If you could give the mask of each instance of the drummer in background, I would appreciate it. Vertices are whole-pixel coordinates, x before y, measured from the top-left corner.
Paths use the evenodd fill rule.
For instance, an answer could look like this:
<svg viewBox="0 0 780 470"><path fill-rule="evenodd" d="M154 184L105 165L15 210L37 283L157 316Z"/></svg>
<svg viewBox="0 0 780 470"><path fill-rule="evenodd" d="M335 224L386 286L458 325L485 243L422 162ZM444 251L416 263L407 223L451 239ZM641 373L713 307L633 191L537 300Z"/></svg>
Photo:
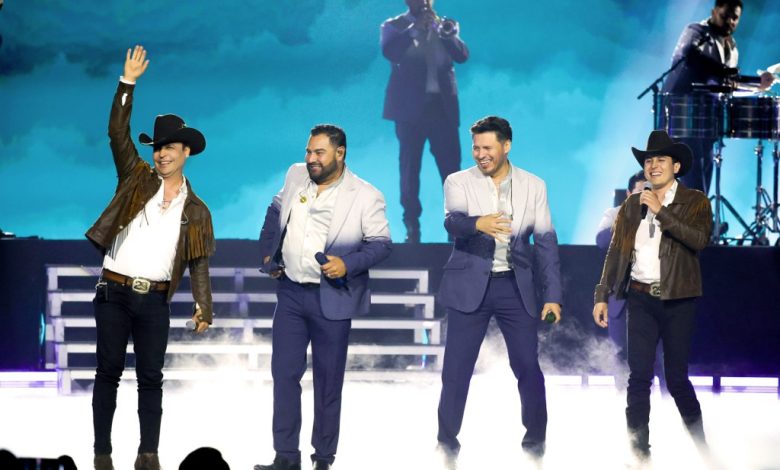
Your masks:
<svg viewBox="0 0 780 470"><path fill-rule="evenodd" d="M702 84L718 86L735 86L746 85L765 90L773 84L774 76L766 71L759 77L754 77L739 75L738 64L738 51L733 35L739 23L743 9L743 0L716 0L709 18L698 23L689 24L682 33L673 54L672 64L684 56L686 60L668 76L662 88L662 93L687 94L693 92L693 84ZM681 180L687 187L708 193L713 168L712 151L715 140L710 138L685 138L679 140L691 147L694 155L693 167Z"/></svg>

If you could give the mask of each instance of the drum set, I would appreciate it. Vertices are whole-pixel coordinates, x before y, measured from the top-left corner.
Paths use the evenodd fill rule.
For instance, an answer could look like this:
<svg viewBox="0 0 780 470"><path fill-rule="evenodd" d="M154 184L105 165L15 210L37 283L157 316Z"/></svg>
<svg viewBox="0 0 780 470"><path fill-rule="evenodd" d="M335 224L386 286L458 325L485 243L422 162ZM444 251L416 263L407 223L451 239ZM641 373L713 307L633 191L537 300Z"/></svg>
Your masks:
<svg viewBox="0 0 780 470"><path fill-rule="evenodd" d="M683 95L659 93L655 95L655 129L665 129L672 138L711 140L714 144L713 158L715 178L715 194L712 198L714 214L713 243L722 244L749 242L754 245L768 245L767 232L780 233L780 221L778 211L778 174L780 159L778 148L780 141L780 97L768 94L731 92L714 92L710 89ZM757 141L754 151L757 169L753 221L749 224L740 216L729 201L720 192L720 174L723 157L724 139L753 139ZM762 185L764 142L772 145L773 167L773 191L771 195ZM723 219L724 209L728 210L744 229L740 237L727 237L728 225Z"/></svg>

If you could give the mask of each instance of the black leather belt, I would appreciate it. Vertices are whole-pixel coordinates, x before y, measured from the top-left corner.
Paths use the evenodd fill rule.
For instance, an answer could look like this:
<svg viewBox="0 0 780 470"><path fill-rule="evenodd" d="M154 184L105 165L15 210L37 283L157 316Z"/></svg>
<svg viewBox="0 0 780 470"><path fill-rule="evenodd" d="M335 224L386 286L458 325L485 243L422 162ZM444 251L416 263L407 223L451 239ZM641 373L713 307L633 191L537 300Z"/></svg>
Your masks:
<svg viewBox="0 0 780 470"><path fill-rule="evenodd" d="M656 282L649 284L644 283L631 279L629 286L632 290L648 294L659 299L661 295L660 282Z"/></svg>
<svg viewBox="0 0 780 470"><path fill-rule="evenodd" d="M167 291L170 286L170 281L152 281L142 278L134 278L120 274L104 268L101 275L102 280L110 281L121 285L130 287L135 293L145 294L151 291Z"/></svg>
<svg viewBox="0 0 780 470"><path fill-rule="evenodd" d="M514 271L512 270L507 270L505 271L491 271L490 274L490 278L501 278L510 277L514 276Z"/></svg>
<svg viewBox="0 0 780 470"><path fill-rule="evenodd" d="M319 288L321 284L317 283L314 283L310 282L302 283L294 281L287 276L286 274L282 274L282 279L283 279L291 283L304 288L309 289Z"/></svg>

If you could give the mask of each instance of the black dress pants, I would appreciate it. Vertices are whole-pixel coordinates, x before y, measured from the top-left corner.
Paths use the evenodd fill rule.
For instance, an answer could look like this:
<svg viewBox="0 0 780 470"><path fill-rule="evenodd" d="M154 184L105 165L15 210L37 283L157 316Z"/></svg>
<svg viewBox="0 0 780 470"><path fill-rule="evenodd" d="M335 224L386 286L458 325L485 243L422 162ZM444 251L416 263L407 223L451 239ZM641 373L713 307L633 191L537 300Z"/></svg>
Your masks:
<svg viewBox="0 0 780 470"><path fill-rule="evenodd" d="M418 227L418 221L422 211L422 207L419 196L420 188L420 176L423 150L426 140L430 142L430 150L434 157L441 179L441 184L452 173L459 171L460 167L461 151L458 133L458 125L445 115L441 98L437 95L429 95L426 101L425 109L420 120L416 122L396 121L396 134L399 141L399 148L401 199L403 210L403 219L408 227Z"/></svg>

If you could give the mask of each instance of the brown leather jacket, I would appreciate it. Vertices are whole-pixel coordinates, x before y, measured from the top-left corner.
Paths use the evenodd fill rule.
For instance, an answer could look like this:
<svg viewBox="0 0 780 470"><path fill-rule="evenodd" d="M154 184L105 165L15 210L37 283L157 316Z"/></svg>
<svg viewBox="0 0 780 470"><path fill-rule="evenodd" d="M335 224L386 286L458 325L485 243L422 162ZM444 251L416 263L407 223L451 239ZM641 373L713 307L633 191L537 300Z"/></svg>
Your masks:
<svg viewBox="0 0 780 470"><path fill-rule="evenodd" d="M110 144L119 181L113 198L96 222L86 233L86 237L104 252L109 249L116 235L142 210L145 205L158 191L162 182L152 167L140 157L130 135L129 121L131 116L134 85L130 85L120 82L113 100L109 123ZM201 309L200 320L212 323L213 311L208 259L216 250L210 211L203 201L198 198L187 181L187 195L182 213L181 226L168 293L169 303L178 286L186 268L190 270L192 295ZM122 106L122 98L126 93L125 104Z"/></svg>
<svg viewBox="0 0 780 470"><path fill-rule="evenodd" d="M657 218L661 225L662 235L659 252L661 279L661 299L667 300L702 296L702 286L699 253L708 243L712 228L712 212L708 198L700 191L687 188L679 182L673 202L658 211ZM630 278L630 270L633 260L635 236L641 220L641 211L639 201L639 194L633 194L625 201L620 209L614 224L612 237L599 284L595 287L594 302L606 302L610 294L614 293L618 299L625 298Z"/></svg>

